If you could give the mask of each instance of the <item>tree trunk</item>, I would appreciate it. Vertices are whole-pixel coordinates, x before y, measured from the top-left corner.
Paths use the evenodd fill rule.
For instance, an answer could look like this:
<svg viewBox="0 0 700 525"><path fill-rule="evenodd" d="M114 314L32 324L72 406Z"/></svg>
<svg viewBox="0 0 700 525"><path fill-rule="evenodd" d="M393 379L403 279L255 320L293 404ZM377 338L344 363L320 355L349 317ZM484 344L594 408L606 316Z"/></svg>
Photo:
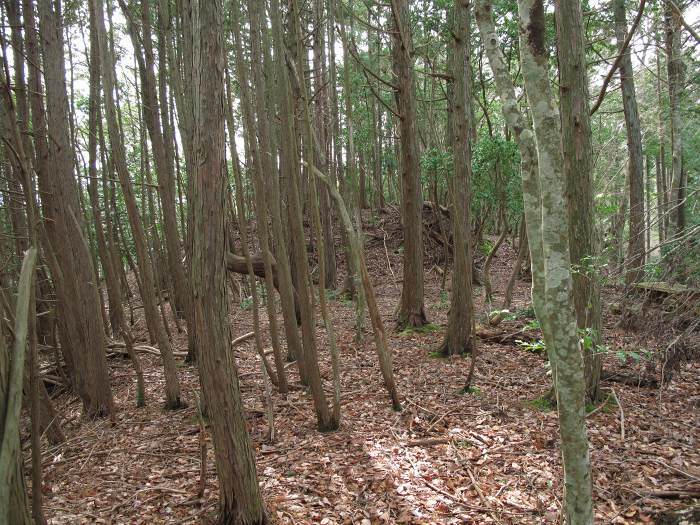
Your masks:
<svg viewBox="0 0 700 525"><path fill-rule="evenodd" d="M225 242L226 196L224 86L224 12L222 0L194 0L193 50L195 139L195 166L192 197L192 283L196 346L199 350L199 372L204 395L212 422L220 496L218 523L249 525L267 523L257 478L253 453L247 432L236 367L232 361L231 340L226 293Z"/></svg>
<svg viewBox="0 0 700 525"><path fill-rule="evenodd" d="M453 9L452 73L453 77L453 98L449 101L449 112L452 116L452 144L454 155L454 168L453 191L454 211L452 219L454 246L454 256L451 301L446 335L440 350L447 355L452 355L473 352L475 348L473 336L472 257L470 218L471 151L470 138L470 129L474 123L470 120L471 90L471 79L468 75L467 64L470 58L470 29L469 0L456 0Z"/></svg>
<svg viewBox="0 0 700 525"><path fill-rule="evenodd" d="M672 156L670 198L670 207L674 231L673 235L679 235L685 227L685 188L686 184L683 166L683 147L681 131L682 126L680 100L682 95L684 74L681 56L681 13L671 5L671 0L666 0L664 16L666 33L666 49L670 110L670 123Z"/></svg>
<svg viewBox="0 0 700 525"><path fill-rule="evenodd" d="M666 129L665 124L666 116L663 111L664 103L662 92L662 69L661 64L663 55L661 38L657 32L656 39L656 88L658 111L658 129L659 151L657 156L656 169L657 206L659 242L663 243L667 237L669 232L668 201L668 192L666 182Z"/></svg>
<svg viewBox="0 0 700 525"><path fill-rule="evenodd" d="M345 107L345 117L347 133L347 140L344 185L346 188L345 192L349 205L350 218L361 217L358 205L356 175L357 168L355 155L354 118L352 103L352 87L350 73L351 62L349 48L348 27L345 22L346 16L350 21L350 32L352 32L352 15L343 11L343 15L339 20L339 30L342 42L343 56L343 83ZM343 290L355 299L355 319L356 341L360 341L362 337L365 314L364 308L365 300L360 283L361 279L357 256L352 245L353 240L346 235L345 252L347 268ZM361 218L356 226L361 229Z"/></svg>
<svg viewBox="0 0 700 525"><path fill-rule="evenodd" d="M141 2L142 35L141 36L124 0L119 0L128 22L128 26L138 63L143 93L143 112L153 151L158 182L158 189L162 210L162 223L165 236L168 268L173 285L174 296L171 300L177 315L189 319L188 311L189 305L188 287L181 253L175 205L175 177L172 163L169 159L168 148L171 138L164 135L159 114L163 114L162 107L167 106L167 100L158 100L150 22L150 6L148 0ZM165 71L161 71L161 76L165 75ZM140 52L143 47L143 56Z"/></svg>
<svg viewBox="0 0 700 525"><path fill-rule="evenodd" d="M417 120L412 51L412 40L408 0L392 0L392 62L395 78L397 83L394 87L397 109L399 117L401 185L404 254L403 255L403 283L397 322L399 328L423 326L427 321L424 306L423 246L422 237L422 204Z"/></svg>
<svg viewBox="0 0 700 525"><path fill-rule="evenodd" d="M338 423L329 410L321 379L319 368L312 297L313 291L309 271L309 264L306 252L299 184L299 157L294 159L293 165L297 168L288 182L290 223L293 242L293 253L300 310L304 358L303 364L312 394L317 417L319 431L329 431L337 429ZM307 91L302 77L304 58L303 39L301 31L299 6L296 0L290 0L291 33L289 37L293 47L291 53L295 60L288 60L288 65L299 104L308 104L305 95ZM306 148L305 157L310 152L310 148ZM299 134L291 137L304 135L299 128ZM299 154L295 146L294 155ZM272 11L277 11L273 5Z"/></svg>
<svg viewBox="0 0 700 525"><path fill-rule="evenodd" d="M166 408L175 409L182 407L180 387L174 356L167 335L159 317L156 301L154 271L149 259L146 237L134 194L126 161L124 144L120 133L114 93L115 84L113 63L114 59L110 50L105 26L103 4L102 0L91 0L96 21L101 61L107 123L113 161L121 186L133 237L141 280L141 293L147 325L155 335L162 358L166 385Z"/></svg>
<svg viewBox="0 0 700 525"><path fill-rule="evenodd" d="M526 253L529 251L527 233L524 214L520 222L519 233L519 241L518 252L516 260L504 293L503 309L510 309L512 302L512 294L517 280L522 270L522 264L526 257Z"/></svg>
<svg viewBox="0 0 700 525"><path fill-rule="evenodd" d="M262 176L273 172L270 146L268 120L265 96L265 80L262 69L262 60L259 5L249 3L248 8L251 27L250 37L251 45L251 64L253 80L256 87L255 94L249 87L246 79L251 75L243 61L240 27L239 5L233 14L233 30L236 52L236 64L239 80L239 89L246 133L246 148L252 161L252 175L253 180L257 231L265 269L265 282L268 293L267 308L269 326L280 392L284 393L287 389L287 380L280 346L272 270L273 259L270 246L267 191ZM255 117L257 109L257 123ZM239 186L238 191L243 191Z"/></svg>
<svg viewBox="0 0 700 525"><path fill-rule="evenodd" d="M312 5L313 15L313 30L312 34L313 50L314 87L313 95L314 105L314 127L316 132L317 144L314 148L315 164L322 167L323 172L327 172L329 166L328 143L328 98L326 67L325 16L324 9L325 0L314 0ZM325 279L322 285L327 289L334 289L337 278L336 257L333 230L333 218L329 194L323 185L319 190L319 203L322 225L322 234L325 246L324 256L325 272Z"/></svg>
<svg viewBox="0 0 700 525"><path fill-rule="evenodd" d="M593 524L593 512L591 471L585 420L585 404L586 386L572 294L572 279L571 275L563 158L561 149L560 118L552 97L548 71L548 60L545 39L545 12L542 0L518 0L519 42L524 85L532 113L538 156L542 226L539 236L530 236L531 245L542 244L544 275L544 306L539 313L555 381L565 484L565 498L564 515L567 522L572 525ZM534 201L528 196L524 203L527 208Z"/></svg>
<svg viewBox="0 0 700 525"><path fill-rule="evenodd" d="M275 172L269 174L272 180L271 206L273 234L275 241L275 254L278 261L280 283L278 288L282 307L287 345L287 361L292 361L298 358L303 359L303 353L297 323L301 321L299 308L296 304L292 274L287 246L286 227L284 229L282 199L280 185L280 179L283 174L287 182L294 176L296 159L293 150L293 120L287 68L285 64L282 26L280 21L279 6L270 8L275 65L277 76L277 96L280 125L280 160L279 173ZM303 364L300 363L299 370L303 371ZM277 4L279 0L272 0ZM305 381L305 374L301 379Z"/></svg>
<svg viewBox="0 0 700 525"><path fill-rule="evenodd" d="M11 360L6 344L4 333L0 332L0 522L15 525L28 525L33 522L28 511L23 471L22 451L20 441L20 418L22 389L29 320L32 284L37 254L36 248L32 247L27 253L23 262L18 291L18 296L14 330L15 342Z"/></svg>
<svg viewBox="0 0 700 525"><path fill-rule="evenodd" d="M566 181L566 197L568 208L569 247L572 263L577 270L573 273L573 297L578 329L589 330L594 343L586 350L585 361L588 397L595 402L600 398L600 373L602 362L596 348L602 342L602 335L599 268L595 266L598 254L595 229L595 210L593 188L593 158L589 103L588 78L586 70L585 34L580 2L559 0L556 5L556 13L559 72L563 168Z"/></svg>
<svg viewBox="0 0 700 525"><path fill-rule="evenodd" d="M119 335L126 327L121 300L121 287L107 245L102 224L103 220L99 202L97 162L98 122L101 118L100 111L100 62L96 28L94 24L94 17L90 18L90 71L89 127L88 132L89 177L88 188L94 223L98 254L105 278L109 309L109 317L112 334Z"/></svg>
<svg viewBox="0 0 700 525"><path fill-rule="evenodd" d="M629 238L627 251L626 270L625 280L627 284L638 282L643 277L644 255L644 179L641 132L633 74L633 70L630 52L628 48L623 53L619 68L622 91L623 106L627 133L627 144L629 155L628 169L629 173ZM614 0L613 5L613 10L618 51L622 52L622 47L627 35L627 29L624 0Z"/></svg>
<svg viewBox="0 0 700 525"><path fill-rule="evenodd" d="M41 1L39 5L41 46L43 58L43 68L46 88L47 120L46 152L51 160L51 167L46 164L38 169L39 177L46 180L51 197L45 208L46 228L52 247L65 278L62 282L65 302L60 304L62 315L66 318L70 340L62 342L71 346L77 362L75 371L85 412L90 417L110 415L114 409L106 360L105 338L100 311L100 303L92 260L85 236L86 230L79 202L79 189L74 174L74 159L70 141L70 130L66 119L69 109L65 80L63 33L61 23L60 3ZM25 19L34 16L29 10L25 10ZM42 130L39 125L34 130Z"/></svg>

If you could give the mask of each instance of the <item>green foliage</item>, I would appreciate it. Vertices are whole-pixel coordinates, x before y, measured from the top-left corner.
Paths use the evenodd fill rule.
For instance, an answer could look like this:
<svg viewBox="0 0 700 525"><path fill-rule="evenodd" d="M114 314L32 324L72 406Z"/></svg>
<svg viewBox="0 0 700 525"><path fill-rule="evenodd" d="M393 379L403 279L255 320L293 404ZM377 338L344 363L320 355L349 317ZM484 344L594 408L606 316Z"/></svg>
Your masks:
<svg viewBox="0 0 700 525"><path fill-rule="evenodd" d="M478 250L482 255L487 256L488 256L492 249L493 249L494 243L488 239L484 239L482 243L478 245Z"/></svg>
<svg viewBox="0 0 700 525"><path fill-rule="evenodd" d="M454 175L454 161L452 151L445 151L434 147L426 150L421 157L421 181L424 186L432 185L436 181L437 187L438 195L447 193L448 181Z"/></svg>
<svg viewBox="0 0 700 525"><path fill-rule="evenodd" d="M623 350L617 350L615 353L616 358L618 359L621 364L634 363L638 363L642 361L651 361L654 355L651 351L644 349L639 350L641 351Z"/></svg>
<svg viewBox="0 0 700 525"><path fill-rule="evenodd" d="M513 141L507 141L500 137L480 136L472 150L472 209L474 214L494 212L502 201L505 205L505 209L508 219L511 224L515 222L522 212L522 196L521 181L519 172L520 158L518 147Z"/></svg>
<svg viewBox="0 0 700 525"><path fill-rule="evenodd" d="M527 351L535 353L542 354L546 353L546 345L544 340L540 339L533 341L526 341L518 339L514 342L519 346Z"/></svg>
<svg viewBox="0 0 700 525"><path fill-rule="evenodd" d="M448 295L445 289L444 288L440 290L439 295L439 303L438 308L443 309L448 309L449 307Z"/></svg>
<svg viewBox="0 0 700 525"><path fill-rule="evenodd" d="M514 314L516 319L535 319L535 315L534 308L531 304L528 307L522 308L517 309Z"/></svg>
<svg viewBox="0 0 700 525"><path fill-rule="evenodd" d="M602 403L602 407L600 410L605 413L612 413L617 409L618 405L616 400L614 396L608 394L605 399ZM585 408L587 415L594 411L599 407L592 403L587 403Z"/></svg>
<svg viewBox="0 0 700 525"><path fill-rule="evenodd" d="M253 303L253 297L251 294L250 296L242 297L240 303L240 309L247 311L252 307ZM261 304L265 304L266 294L266 290L264 285L260 283L256 283L256 288L258 296L261 300Z"/></svg>

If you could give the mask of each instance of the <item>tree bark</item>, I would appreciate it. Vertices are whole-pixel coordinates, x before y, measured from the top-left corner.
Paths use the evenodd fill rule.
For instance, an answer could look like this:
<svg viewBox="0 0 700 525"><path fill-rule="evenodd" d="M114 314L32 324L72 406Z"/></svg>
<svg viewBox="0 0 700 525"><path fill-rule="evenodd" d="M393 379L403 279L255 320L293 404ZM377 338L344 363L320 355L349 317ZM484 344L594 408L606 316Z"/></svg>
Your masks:
<svg viewBox="0 0 700 525"><path fill-rule="evenodd" d="M618 45L618 49L623 55L619 65L619 70L622 89L622 95L627 135L627 144L629 155L628 167L629 173L629 238L628 242L625 280L627 284L638 282L643 277L644 255L644 179L641 132L636 97L631 56L629 49L621 50L627 35L627 29L624 0L614 0L613 5L616 37Z"/></svg>
<svg viewBox="0 0 700 525"><path fill-rule="evenodd" d="M162 210L162 223L165 236L168 268L173 285L174 295L172 301L176 315L189 319L188 311L189 305L189 291L180 248L180 239L177 226L177 215L175 207L175 177L172 163L169 159L167 143L172 139L164 136L162 123L159 115L163 114L162 107L167 105L167 100L158 100L150 22L150 5L148 0L141 1L141 35L124 0L119 0L128 22L128 26L138 63L142 89L144 121L150 137L158 182L158 189ZM165 71L161 71L161 76L165 75Z"/></svg>
<svg viewBox="0 0 700 525"><path fill-rule="evenodd" d="M403 246L403 283L397 322L399 328L423 326L427 321L424 308L423 245L422 238L422 197L419 160L420 156L418 140L416 104L412 51L412 40L408 0L392 0L392 63L396 83L394 90L399 120L402 217L404 237Z"/></svg>
<svg viewBox="0 0 700 525"><path fill-rule="evenodd" d="M563 167L566 184L566 198L568 209L569 247L573 267L573 296L578 328L589 330L594 344L586 350L585 363L588 397L595 403L600 397L600 373L602 361L596 349L602 340L602 335L599 269L596 265L598 250L595 228L595 207L593 189L593 156L589 101L588 78L586 67L585 34L580 2L566 0L557 0L556 7L557 41L558 49Z"/></svg>
<svg viewBox="0 0 700 525"><path fill-rule="evenodd" d="M51 197L44 209L47 233L58 262L65 278L60 281L64 289L61 310L66 319L70 340L62 342L71 346L76 360L75 372L85 412L90 417L110 415L114 409L106 360L106 348L95 272L85 234L86 230L79 202L79 189L74 174L74 154L70 142L70 132L66 116L69 111L68 99L66 90L63 34L61 22L60 4L41 0L39 4L41 46L46 93L46 152L51 163L38 168L39 177L47 180L45 186L51 193ZM25 10L25 19L33 16L30 10ZM41 133L42 128L37 126L34 131Z"/></svg>
<svg viewBox="0 0 700 525"><path fill-rule="evenodd" d="M685 189L686 183L683 165L683 145L681 133L682 125L680 101L683 89L683 80L684 74L681 56L681 14L677 9L673 9L672 0L666 0L664 16L666 35L666 51L670 109L671 150L672 156L670 195L670 207L674 231L673 235L679 235L685 227Z"/></svg>
<svg viewBox="0 0 700 525"><path fill-rule="evenodd" d="M469 0L456 0L453 9L452 73L453 79L452 99L448 101L453 124L451 130L454 161L453 198L454 207L452 222L454 245L454 256L451 299L446 336L440 350L447 355L461 354L467 352L474 352L475 346L473 334L472 255L470 220L471 178L471 155L470 130L473 124L470 118L471 92L471 79L468 75L467 64L470 58L470 29Z"/></svg>
<svg viewBox="0 0 700 525"><path fill-rule="evenodd" d="M544 307L539 313L555 381L565 484L565 502L564 515L569 525L593 524L593 514L591 471L585 420L585 400L586 386L573 300L566 204L559 113L554 105L549 79L547 49L545 41L545 14L542 0L518 0L520 53L524 85L532 113L538 157L542 223L541 234L530 238L531 244L542 244L544 275ZM531 206L532 200L528 199L524 206Z"/></svg>
<svg viewBox="0 0 700 525"><path fill-rule="evenodd" d="M120 133L114 93L115 84L113 63L114 59L109 47L105 25L103 4L102 0L91 0L97 27L101 64L108 132L112 151L112 158L122 189L133 237L141 280L141 293L147 325L155 335L163 360L166 389L166 407L174 410L183 406L177 370L171 346L158 314L155 295L155 282L153 268L149 259L146 237L134 194L126 161L124 144Z"/></svg>
<svg viewBox="0 0 700 525"><path fill-rule="evenodd" d="M218 477L220 486L219 523L248 525L267 523L257 478L253 453L246 427L236 368L231 357L231 340L226 293L226 270L224 261L226 202L224 85L224 12L222 0L194 0L193 5L193 51L195 138L195 166L192 197L192 283L196 346L199 350L199 366L200 378L212 423Z"/></svg>
<svg viewBox="0 0 700 525"><path fill-rule="evenodd" d="M33 246L27 253L23 262L18 291L18 296L14 330L15 341L11 359L6 344L4 333L0 332L0 522L9 524L26 525L33 523L28 510L25 483L24 484L22 453L20 442L20 416L25 357L27 344L29 308L37 251Z"/></svg>
<svg viewBox="0 0 700 525"><path fill-rule="evenodd" d="M278 261L280 282L278 289L284 318L285 333L287 341L287 362L299 358L303 360L303 350L297 324L301 323L300 310L295 292L291 269L283 219L282 192L280 188L280 179L291 180L296 170L293 146L293 113L291 107L288 73L284 58L285 50L279 10L279 0L272 0L270 13L274 53L275 69L277 76L277 96L280 125L280 151L279 172L270 173L272 185L271 204L273 235L275 240L275 254ZM305 374L302 363L298 368ZM305 375L301 379L305 381Z"/></svg>
<svg viewBox="0 0 700 525"><path fill-rule="evenodd" d="M321 379L318 358L312 297L313 290L309 272L309 262L306 254L299 183L300 176L298 152L295 146L293 164L296 168L288 182L288 190L291 236L294 240L292 248L300 308L303 349L303 365L314 402L319 431L329 431L337 429L338 424L329 409ZM297 98L300 104L309 104L305 97L306 89L301 75L303 71L301 66L304 62L303 56L304 50L302 46L303 40L300 24L300 12L297 0L290 0L289 15L291 26L290 42L293 47L287 63ZM300 136L304 133L299 129L300 134L293 136ZM311 149L307 148L305 157ZM271 11L276 11L274 4Z"/></svg>

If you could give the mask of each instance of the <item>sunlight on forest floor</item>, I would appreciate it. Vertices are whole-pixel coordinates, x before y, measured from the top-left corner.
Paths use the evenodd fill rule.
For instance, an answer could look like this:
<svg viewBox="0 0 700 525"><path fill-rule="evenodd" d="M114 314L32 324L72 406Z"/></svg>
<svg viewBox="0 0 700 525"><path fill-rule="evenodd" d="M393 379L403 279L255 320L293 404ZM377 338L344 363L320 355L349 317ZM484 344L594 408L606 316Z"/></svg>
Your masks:
<svg viewBox="0 0 700 525"><path fill-rule="evenodd" d="M394 413L384 393L370 333L359 347L353 343L353 309L348 303L331 302L342 359L342 422L340 431L327 434L316 432L312 405L303 390L296 388L286 397L274 395L277 442L267 443L260 374L251 340L237 348L236 354L261 486L271 516L278 523L557 523L561 504L561 471L556 412L539 410L533 403L549 386L543 357L512 344L480 343L480 355L471 393L460 395L470 358L441 359L430 356L442 334L391 334L396 376L405 411ZM193 401L199 385L195 368L179 363L188 408L171 414L161 411L163 382L159 358L144 357L148 407L135 409L133 374L128 360L111 359L110 366L118 408L116 424L81 421L78 399L62 395L57 402L66 415L67 443L45 453L45 505L52 523L207 523L214 518L218 498L212 446L209 440L206 487L203 498L197 498L199 479L199 427ZM698 365L689 365L660 397L656 389L614 385L624 411L626 438L621 440L619 411L613 405L597 412L588 421L592 454L597 518L602 522L626 523L653 522L665 511L683 503L662 498L664 491L696 490L700 466L698 410L690 403L700 395ZM368 261L383 315L388 325L399 297L381 243L368 251ZM427 273L426 303L429 320L444 326L448 310L440 304L440 275ZM495 299L499 302L513 255L505 245L493 265ZM234 337L252 329L251 313L235 305L231 316ZM633 337L615 328L615 319L606 319L606 338L609 345L633 344ZM323 329L319 325L322 376L330 381L330 367ZM530 283L519 282L513 311L526 308ZM174 329L177 349L186 349L186 338ZM400 255L392 254L393 271L400 269ZM289 367L291 383L299 385L295 367ZM605 368L618 369L621 364L610 357ZM477 299L476 310L484 313L483 298ZM137 325L145 338L142 320Z"/></svg>

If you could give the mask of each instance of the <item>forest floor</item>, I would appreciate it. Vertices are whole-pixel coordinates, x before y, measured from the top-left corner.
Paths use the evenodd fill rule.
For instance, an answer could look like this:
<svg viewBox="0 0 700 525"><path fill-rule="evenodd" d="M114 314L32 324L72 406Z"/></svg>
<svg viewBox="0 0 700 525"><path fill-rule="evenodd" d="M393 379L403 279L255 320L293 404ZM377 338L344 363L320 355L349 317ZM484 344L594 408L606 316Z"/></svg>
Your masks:
<svg viewBox="0 0 700 525"><path fill-rule="evenodd" d="M450 300L441 289L441 276L426 263L426 314L439 329L421 334L390 332L395 374L404 410L393 412L383 386L370 330L361 344L354 343L353 304L334 299L330 304L342 357L342 423L338 432L318 433L310 395L298 387L286 396L273 394L276 441L268 443L262 381L252 339L235 348L250 435L255 448L259 480L272 523L286 524L467 523L559 523L563 487L556 412L537 401L550 385L544 357L515 344L478 339L479 353L471 393L461 394L471 358L438 358L432 351L440 343ZM200 428L195 406L199 389L196 369L180 361L180 376L188 408L173 412L163 411L163 377L159 357L144 355L143 362L147 386L147 408L135 408L135 380L129 360L110 358L111 379L118 410L115 421L83 419L77 397L63 393L54 400L63 413L67 443L44 452L44 496L46 516L52 524L97 523L212 523L216 513L218 493L209 433L204 496L198 497L200 470ZM670 516L673 509L695 509L695 515L686 515L687 524L699 519L700 475L700 365L686 363L664 390L603 381L605 389L613 388L620 405L610 401L588 419L597 521L601 523L678 523ZM367 259L386 326L391 328L400 294L401 263L400 238L382 241L388 216L367 223ZM492 264L494 304L500 304L515 253L506 242ZM641 350L638 335L617 328L617 316L605 312L605 342L612 349ZM230 309L233 337L252 331L252 313L235 301ZM605 357L605 369L629 373L645 367L631 360L623 364L614 352ZM520 280L515 291L512 312L526 312L530 283ZM330 393L330 360L319 318L321 369ZM477 323L486 325L483 289L475 288ZM499 326L504 332L524 326L529 320L516 317ZM186 351L186 337L172 326L176 350ZM144 345L147 337L142 318L135 329ZM288 367L291 383L300 385L294 365ZM605 290L607 304L614 299L615 290ZM262 326L268 321L262 308Z"/></svg>

